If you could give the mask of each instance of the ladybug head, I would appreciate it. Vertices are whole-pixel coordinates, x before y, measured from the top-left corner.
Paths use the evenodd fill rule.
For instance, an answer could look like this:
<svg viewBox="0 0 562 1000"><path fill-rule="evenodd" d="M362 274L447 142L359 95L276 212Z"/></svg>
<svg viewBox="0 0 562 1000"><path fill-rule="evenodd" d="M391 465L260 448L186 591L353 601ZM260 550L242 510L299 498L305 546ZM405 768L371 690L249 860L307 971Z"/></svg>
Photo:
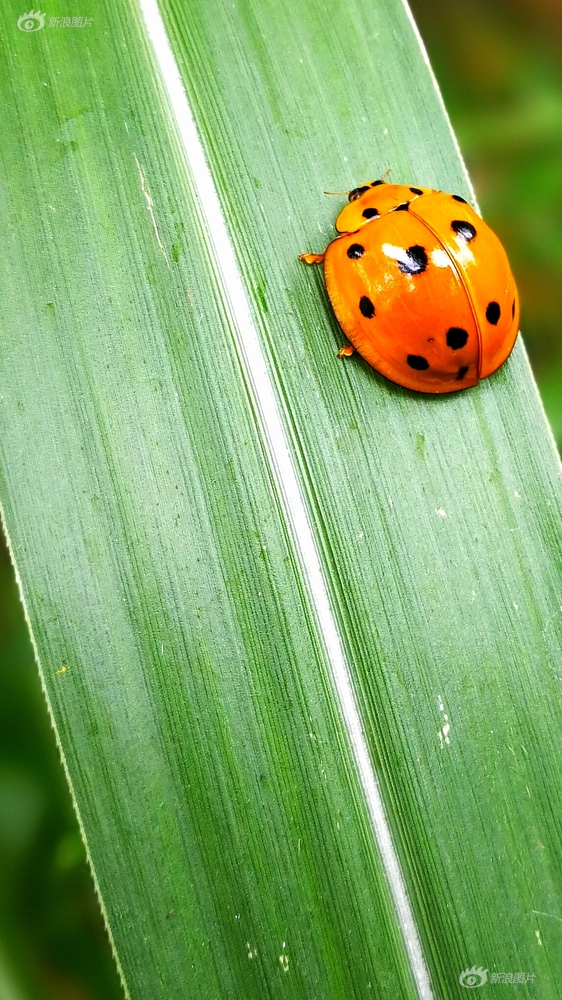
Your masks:
<svg viewBox="0 0 562 1000"><path fill-rule="evenodd" d="M431 193L429 188L422 189L405 185L389 184L385 180L380 179L358 187L349 192L348 197L349 204L342 209L336 221L335 228L340 233L353 233L374 219L398 208L406 208L409 203L421 195Z"/></svg>
<svg viewBox="0 0 562 1000"><path fill-rule="evenodd" d="M350 191L348 195L348 201L351 202L355 201L372 188L382 184L386 183L384 180L380 179L379 180L373 181L368 184L358 187Z"/></svg>

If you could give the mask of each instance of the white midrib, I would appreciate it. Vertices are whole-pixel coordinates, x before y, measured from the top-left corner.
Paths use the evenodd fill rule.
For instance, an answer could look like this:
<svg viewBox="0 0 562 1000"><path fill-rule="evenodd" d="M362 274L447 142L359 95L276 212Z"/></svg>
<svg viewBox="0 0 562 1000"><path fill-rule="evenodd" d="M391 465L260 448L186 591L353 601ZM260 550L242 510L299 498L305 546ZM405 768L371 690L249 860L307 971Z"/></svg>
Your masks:
<svg viewBox="0 0 562 1000"><path fill-rule="evenodd" d="M375 837L386 872L420 1000L432 1000L433 996L417 930L368 749L350 675L337 625L332 610L317 548L293 462L274 391L213 180L194 121L177 65L156 0L139 0L146 27L174 115L188 165L199 196L201 209L212 244L216 269L226 298L231 320L246 366L277 481L294 537L300 551L301 561L322 633L351 746L353 750Z"/></svg>

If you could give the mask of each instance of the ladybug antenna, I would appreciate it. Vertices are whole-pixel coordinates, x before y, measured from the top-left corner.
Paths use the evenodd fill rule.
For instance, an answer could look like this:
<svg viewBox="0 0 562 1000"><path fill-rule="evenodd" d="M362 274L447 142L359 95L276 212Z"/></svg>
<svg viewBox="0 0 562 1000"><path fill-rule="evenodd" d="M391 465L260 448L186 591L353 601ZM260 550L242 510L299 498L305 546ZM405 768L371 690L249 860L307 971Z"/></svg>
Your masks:
<svg viewBox="0 0 562 1000"><path fill-rule="evenodd" d="M393 169L389 167L385 173L382 178L383 181L386 181L386 178L391 174L392 170Z"/></svg>
<svg viewBox="0 0 562 1000"><path fill-rule="evenodd" d="M323 191L324 195L335 196L349 195L350 191L339 192Z"/></svg>

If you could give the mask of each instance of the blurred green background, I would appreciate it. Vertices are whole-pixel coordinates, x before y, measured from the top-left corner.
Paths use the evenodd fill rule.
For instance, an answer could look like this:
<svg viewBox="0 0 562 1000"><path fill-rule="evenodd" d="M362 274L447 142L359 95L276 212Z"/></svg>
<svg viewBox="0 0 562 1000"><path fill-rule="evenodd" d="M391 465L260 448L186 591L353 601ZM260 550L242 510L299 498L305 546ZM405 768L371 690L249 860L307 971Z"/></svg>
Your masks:
<svg viewBox="0 0 562 1000"><path fill-rule="evenodd" d="M562 310L562 0L495 0L493 6L483 0L413 0L412 8L426 44L475 187L481 210L506 246L523 301L521 327L555 437L562 447L562 345L558 323ZM0 1000L112 1000L121 994L44 703L7 552L0 548Z"/></svg>

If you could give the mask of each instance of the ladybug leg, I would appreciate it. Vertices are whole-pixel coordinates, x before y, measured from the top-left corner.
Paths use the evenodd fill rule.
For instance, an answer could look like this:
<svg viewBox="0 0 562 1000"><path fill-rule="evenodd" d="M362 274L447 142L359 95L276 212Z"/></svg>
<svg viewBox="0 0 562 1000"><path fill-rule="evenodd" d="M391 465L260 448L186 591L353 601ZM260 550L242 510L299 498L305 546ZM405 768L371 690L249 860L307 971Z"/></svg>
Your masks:
<svg viewBox="0 0 562 1000"><path fill-rule="evenodd" d="M355 352L355 348L349 344L342 347L338 352L337 356L338 358L349 357Z"/></svg>
<svg viewBox="0 0 562 1000"><path fill-rule="evenodd" d="M323 263L325 254L306 253L299 255L299 259L309 265Z"/></svg>

